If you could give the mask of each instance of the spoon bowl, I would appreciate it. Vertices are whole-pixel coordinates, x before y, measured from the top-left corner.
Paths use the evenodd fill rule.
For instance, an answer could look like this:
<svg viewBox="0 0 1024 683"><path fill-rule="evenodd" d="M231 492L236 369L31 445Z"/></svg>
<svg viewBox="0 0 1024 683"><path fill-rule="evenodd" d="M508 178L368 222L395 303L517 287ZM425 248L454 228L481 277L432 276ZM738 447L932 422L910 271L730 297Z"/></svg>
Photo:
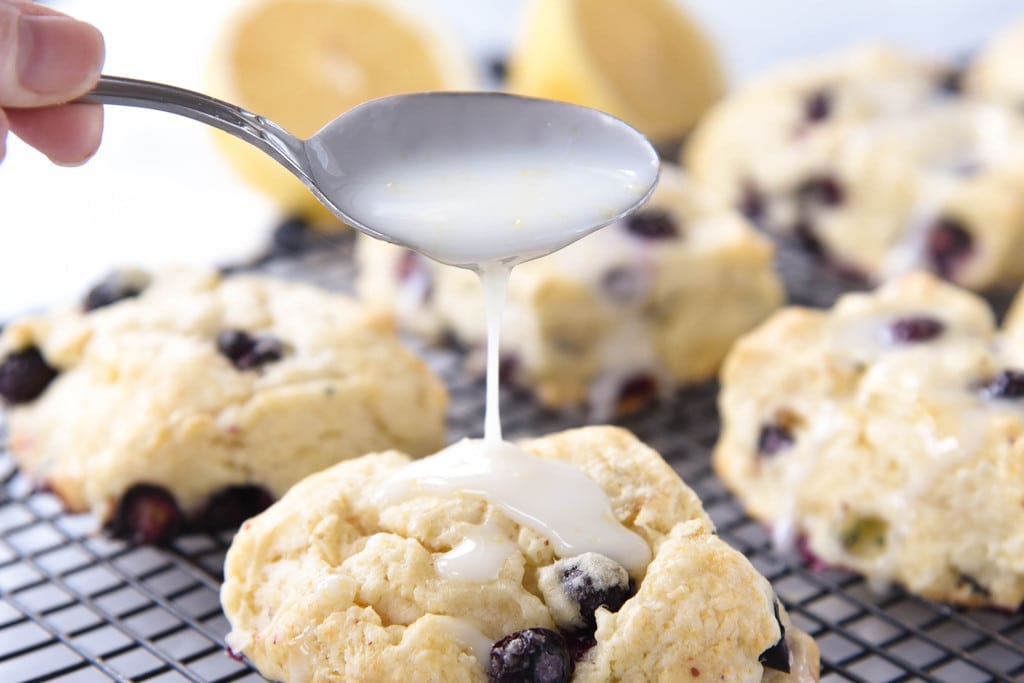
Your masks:
<svg viewBox="0 0 1024 683"><path fill-rule="evenodd" d="M635 129L606 113L570 104L492 92L446 92L399 95L368 101L337 117L308 139L302 140L275 123L239 107L199 93L149 81L103 76L94 90L79 101L146 107L183 115L216 127L259 147L295 175L342 221L376 238L400 244L452 265L477 268L486 263L514 264L550 253L631 212L649 196L658 178L658 156L652 145Z"/></svg>

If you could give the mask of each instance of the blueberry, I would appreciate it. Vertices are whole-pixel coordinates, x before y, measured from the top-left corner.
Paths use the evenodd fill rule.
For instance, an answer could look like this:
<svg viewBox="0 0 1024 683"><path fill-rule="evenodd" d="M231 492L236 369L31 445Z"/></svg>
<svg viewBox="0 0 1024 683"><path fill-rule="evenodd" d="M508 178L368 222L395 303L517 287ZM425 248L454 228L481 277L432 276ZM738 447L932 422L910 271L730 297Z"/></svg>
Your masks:
<svg viewBox="0 0 1024 683"><path fill-rule="evenodd" d="M982 387L982 391L988 398L999 399L1017 399L1024 398L1024 371L1008 369L999 373Z"/></svg>
<svg viewBox="0 0 1024 683"><path fill-rule="evenodd" d="M571 659L574 663L582 660L587 654L589 650L595 646L597 642L595 633L587 630L577 630L572 629L560 632L564 639Z"/></svg>
<svg viewBox="0 0 1024 683"><path fill-rule="evenodd" d="M293 215L285 218L273 228L268 242L261 251L242 261L219 265L217 269L219 274L225 277L263 267L279 259L293 258L319 249L323 249L337 244L336 238L317 231L305 216Z"/></svg>
<svg viewBox="0 0 1024 683"><path fill-rule="evenodd" d="M943 333L945 326L942 322L934 318L926 316L914 316L896 320L890 328L891 340L902 343L917 343L929 341L937 337Z"/></svg>
<svg viewBox="0 0 1024 683"><path fill-rule="evenodd" d="M207 531L235 530L245 521L263 511L275 501L274 496L262 486L250 485L228 486L210 497L203 509L195 517L195 526Z"/></svg>
<svg viewBox="0 0 1024 683"><path fill-rule="evenodd" d="M820 240L816 235L808 222L801 220L793 227L793 234L797 244L803 251L817 258L823 258L825 250Z"/></svg>
<svg viewBox="0 0 1024 683"><path fill-rule="evenodd" d="M814 230L812 220L814 211L821 208L835 208L844 202L844 188L833 176L821 175L808 180L798 187L795 194L797 204L798 218L792 229L797 244L806 252L817 258L824 258L825 249Z"/></svg>
<svg viewBox="0 0 1024 683"><path fill-rule="evenodd" d="M657 380L652 376L645 374L638 374L627 378L622 384L619 390L616 402L616 413L621 416L629 415L638 411L650 403L658 396L659 388Z"/></svg>
<svg viewBox="0 0 1024 683"><path fill-rule="evenodd" d="M218 335L217 342L218 351L233 361L243 356L252 348L253 342L252 338L248 333L238 330L224 330Z"/></svg>
<svg viewBox="0 0 1024 683"><path fill-rule="evenodd" d="M37 347L32 346L9 354L0 364L0 395L10 404L30 402L37 398L58 375L58 371L49 365Z"/></svg>
<svg viewBox="0 0 1024 683"><path fill-rule="evenodd" d="M283 345L279 340L273 337L264 335L255 338L250 352L238 360L238 367L243 370L256 368L270 362L273 362L281 359L283 355Z"/></svg>
<svg viewBox="0 0 1024 683"><path fill-rule="evenodd" d="M826 89L821 89L811 94L804 103L804 117L807 122L816 123L825 120L831 114L832 106L832 93Z"/></svg>
<svg viewBox="0 0 1024 683"><path fill-rule="evenodd" d="M765 203L765 198L752 182L747 181L742 184L740 200L737 207L743 215L756 225L760 225L765 217L766 210Z"/></svg>
<svg viewBox="0 0 1024 683"><path fill-rule="evenodd" d="M493 81L499 84L506 82L508 74L508 62L502 57L495 57L487 60L487 69L490 76Z"/></svg>
<svg viewBox="0 0 1024 683"><path fill-rule="evenodd" d="M795 439L791 432L783 426L773 423L762 424L757 439L757 452L761 455L774 455L793 446Z"/></svg>
<svg viewBox="0 0 1024 683"><path fill-rule="evenodd" d="M596 627L596 610L601 606L612 612L617 612L633 593L630 578L626 570L614 560L597 553L588 552L577 556L563 559L541 569L538 576L538 586L556 624L563 630L593 633Z"/></svg>
<svg viewBox="0 0 1024 683"><path fill-rule="evenodd" d="M843 204L844 196L844 189L837 179L829 175L821 175L805 181L797 190L797 199L802 207L812 206L833 207Z"/></svg>
<svg viewBox="0 0 1024 683"><path fill-rule="evenodd" d="M780 637L778 641L759 655L758 660L764 667L776 670L787 674L791 672L790 661L790 655L788 645L785 639L785 628L780 619L778 603L776 602L774 608L774 615L780 630Z"/></svg>
<svg viewBox="0 0 1024 683"><path fill-rule="evenodd" d="M106 530L113 536L125 539L134 544L166 544L180 533L183 525L183 515L173 496L163 487L150 484L137 484L129 489L123 494L113 517L106 525Z"/></svg>
<svg viewBox="0 0 1024 683"><path fill-rule="evenodd" d="M303 216L291 216L282 221L273 231L271 252L283 255L292 255L302 253L310 249L311 243L315 241L315 236L309 223Z"/></svg>
<svg viewBox="0 0 1024 683"><path fill-rule="evenodd" d="M937 86L940 92L951 95L957 95L963 92L965 72L963 68L955 67L944 72L939 79Z"/></svg>
<svg viewBox="0 0 1024 683"><path fill-rule="evenodd" d="M150 282L150 276L143 271L135 269L121 269L111 272L89 290L83 302L83 308L87 312L110 305L122 300L135 297L143 292Z"/></svg>
<svg viewBox="0 0 1024 683"><path fill-rule="evenodd" d="M501 352L499 360L499 374L502 384L517 385L521 380L520 374L522 371L522 361L519 355L512 352Z"/></svg>
<svg viewBox="0 0 1024 683"><path fill-rule="evenodd" d="M928 234L926 248L928 257L935 272L945 279L951 279L957 268L971 253L973 241L970 233L960 221L949 217L942 217L935 222Z"/></svg>
<svg viewBox="0 0 1024 683"><path fill-rule="evenodd" d="M258 368L267 363L279 360L283 357L284 351L283 345L277 338L267 335L254 336L242 330L224 330L217 337L217 350L228 358L237 369L243 371Z"/></svg>
<svg viewBox="0 0 1024 683"><path fill-rule="evenodd" d="M656 209L648 209L638 211L625 219L624 226L629 233L640 238L651 240L671 239L680 236L680 231L675 220L667 211Z"/></svg>
<svg viewBox="0 0 1024 683"><path fill-rule="evenodd" d="M492 683L568 683L574 669L565 641L559 633L545 628L530 628L510 634L495 643L491 648L487 679Z"/></svg>
<svg viewBox="0 0 1024 683"><path fill-rule="evenodd" d="M624 304L642 299L650 287L650 278L645 276L643 272L628 266L615 266L606 271L602 277L601 284L603 291L614 301Z"/></svg>

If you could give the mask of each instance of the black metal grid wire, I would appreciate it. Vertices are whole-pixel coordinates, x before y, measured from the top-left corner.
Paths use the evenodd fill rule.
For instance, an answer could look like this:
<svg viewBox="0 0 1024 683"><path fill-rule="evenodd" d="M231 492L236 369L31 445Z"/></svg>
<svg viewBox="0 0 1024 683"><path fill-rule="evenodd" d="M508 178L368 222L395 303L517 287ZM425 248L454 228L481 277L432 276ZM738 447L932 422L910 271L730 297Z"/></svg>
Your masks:
<svg viewBox="0 0 1024 683"><path fill-rule="evenodd" d="M33 490L6 453L0 456L0 681L263 681L247 664L228 657L222 640L229 627L219 608L218 593L222 564L231 534L185 536L166 549L135 548L95 535L90 517L64 514L54 496ZM766 529L746 516L713 474L708 461L718 428L713 384L686 389L654 410L620 423L662 453L701 497L723 538L746 555L772 583L797 624L817 639L822 652L823 681L927 681L957 683L1024 680L1024 613L956 609L922 600L897 589L874 591L859 578L840 571L806 569L798 557L781 557L773 551ZM483 415L483 382L462 372L462 357L454 350L417 348L449 384L452 400L449 414L450 438L480 434ZM311 281L331 289L347 289L351 284L350 245L342 240L329 248L259 260L254 268L273 275ZM825 306L850 285L805 262L801 256L783 249L779 266L796 303ZM505 391L502 404L504 429L511 438L547 433L579 424L572 417L541 410L523 396Z"/></svg>

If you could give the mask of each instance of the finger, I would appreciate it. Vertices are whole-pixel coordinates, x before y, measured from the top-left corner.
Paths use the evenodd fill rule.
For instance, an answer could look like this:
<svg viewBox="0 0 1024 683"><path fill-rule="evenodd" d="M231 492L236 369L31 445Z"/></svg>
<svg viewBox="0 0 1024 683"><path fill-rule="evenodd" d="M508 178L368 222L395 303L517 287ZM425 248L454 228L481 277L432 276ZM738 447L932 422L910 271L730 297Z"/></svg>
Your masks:
<svg viewBox="0 0 1024 683"><path fill-rule="evenodd" d="M0 162L4 159L6 152L6 141L9 128L7 119L4 110L0 109Z"/></svg>
<svg viewBox="0 0 1024 683"><path fill-rule="evenodd" d="M0 107L41 107L68 101L83 94L94 84L100 73L104 57L103 37L96 28L50 9L30 3L0 0Z"/></svg>
<svg viewBox="0 0 1024 683"><path fill-rule="evenodd" d="M57 163L64 165L75 165L83 163L95 153L100 143L103 120L103 110L99 105L70 104L36 109L7 109L10 131Z"/></svg>

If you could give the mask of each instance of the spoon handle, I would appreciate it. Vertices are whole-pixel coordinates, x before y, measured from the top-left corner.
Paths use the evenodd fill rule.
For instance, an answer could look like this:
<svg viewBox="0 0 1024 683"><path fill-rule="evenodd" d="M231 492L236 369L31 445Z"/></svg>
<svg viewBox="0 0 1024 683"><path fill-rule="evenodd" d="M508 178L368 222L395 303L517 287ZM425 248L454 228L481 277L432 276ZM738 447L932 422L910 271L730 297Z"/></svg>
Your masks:
<svg viewBox="0 0 1024 683"><path fill-rule="evenodd" d="M94 88L76 101L87 103L122 105L154 109L187 117L215 127L254 145L283 165L307 185L311 183L304 142L270 120L237 106L197 92L156 82L106 75L102 75Z"/></svg>

